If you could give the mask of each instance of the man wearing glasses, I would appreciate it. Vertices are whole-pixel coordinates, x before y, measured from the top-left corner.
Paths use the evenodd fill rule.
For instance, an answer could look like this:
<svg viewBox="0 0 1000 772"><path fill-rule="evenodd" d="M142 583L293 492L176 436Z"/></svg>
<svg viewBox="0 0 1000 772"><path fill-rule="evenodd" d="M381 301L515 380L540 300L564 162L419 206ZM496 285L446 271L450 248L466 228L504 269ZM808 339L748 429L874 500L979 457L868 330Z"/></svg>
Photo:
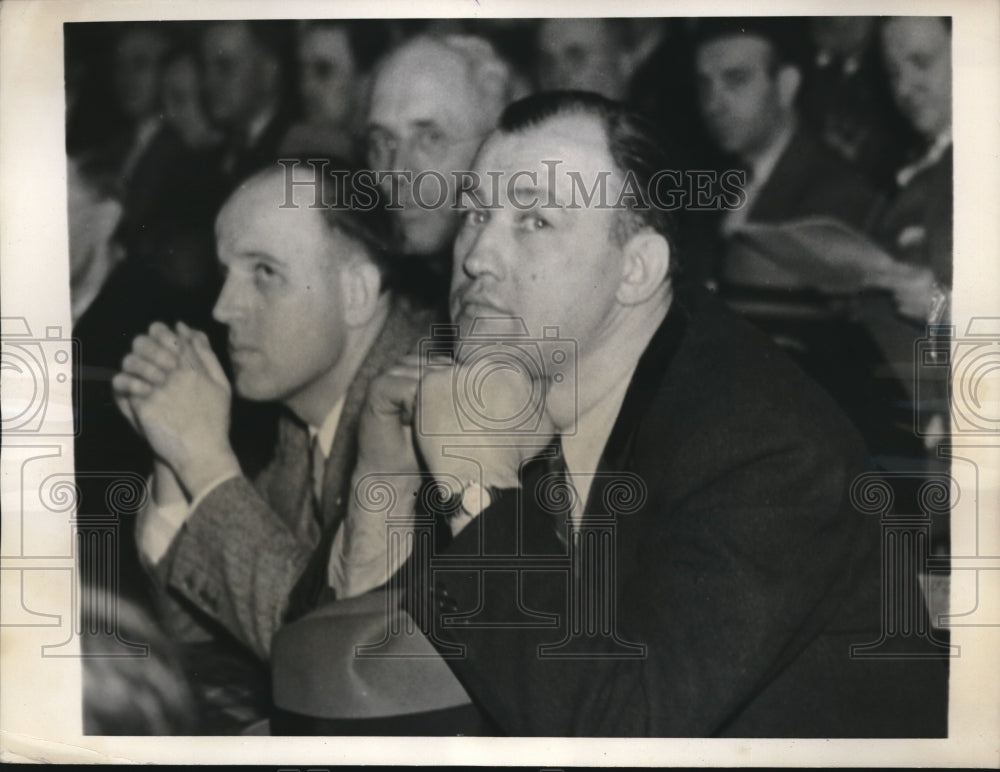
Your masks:
<svg viewBox="0 0 1000 772"><path fill-rule="evenodd" d="M397 219L405 256L419 258L403 262L400 284L426 302L444 309L451 266L451 246L460 221L455 208L457 172L468 169L480 142L492 128L511 95L511 72L486 40L471 36L452 35L441 37L420 36L409 41L388 56L375 71L367 124L367 150L369 165L381 174L380 182Z"/></svg>

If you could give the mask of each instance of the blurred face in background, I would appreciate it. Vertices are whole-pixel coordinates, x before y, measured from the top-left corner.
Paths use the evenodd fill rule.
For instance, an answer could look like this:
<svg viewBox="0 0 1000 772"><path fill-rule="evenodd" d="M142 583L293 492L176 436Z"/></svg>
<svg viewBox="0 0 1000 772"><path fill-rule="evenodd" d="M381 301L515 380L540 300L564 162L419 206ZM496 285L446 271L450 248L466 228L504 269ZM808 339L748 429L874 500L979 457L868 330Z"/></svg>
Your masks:
<svg viewBox="0 0 1000 772"><path fill-rule="evenodd" d="M735 35L708 41L699 47L696 54L696 72L700 108L708 130L721 149L742 158L751 157L768 147L791 118L795 94L798 86L798 72L791 67L775 68L772 46L763 38Z"/></svg>
<svg viewBox="0 0 1000 772"><path fill-rule="evenodd" d="M359 77L347 30L342 27L308 27L301 33L299 49L302 97L307 118L311 122L335 126L345 126L351 123L355 111Z"/></svg>
<svg viewBox="0 0 1000 772"><path fill-rule="evenodd" d="M195 58L191 55L185 55L176 59L166 67L163 77L163 106L165 118L187 145L193 148L202 148L214 144L218 139L218 135L212 127L204 110L202 101L200 76Z"/></svg>
<svg viewBox="0 0 1000 772"><path fill-rule="evenodd" d="M888 20L882 30L883 51L893 93L899 108L916 130L926 137L932 139L951 127L951 34L941 20L934 17L908 17Z"/></svg>
<svg viewBox="0 0 1000 772"><path fill-rule="evenodd" d="M415 180L421 172L432 171L443 176L444 191L436 174L420 185L420 200L429 206L417 206L413 188L403 180L399 187L398 202L403 208L393 214L399 218L406 254L429 255L449 248L460 219L453 205L455 200L455 171L468 170L478 146L496 116L483 114L484 108L468 73L468 67L462 56L442 45L427 41L421 41L397 51L380 69L373 84L367 127L368 161L374 170L410 172ZM393 197L388 180L384 186L391 203Z"/></svg>
<svg viewBox="0 0 1000 772"><path fill-rule="evenodd" d="M627 79L622 41L606 21L601 19L550 19L542 21L538 32L539 48L539 80L543 90L567 89L593 91L611 99L622 100L627 93Z"/></svg>
<svg viewBox="0 0 1000 772"><path fill-rule="evenodd" d="M810 33L817 48L841 56L856 56L862 54L870 38L875 22L875 17L853 16L836 16L832 17L817 17L810 20Z"/></svg>
<svg viewBox="0 0 1000 772"><path fill-rule="evenodd" d="M276 99L279 66L276 60L257 43L247 25L241 22L212 23L205 31L202 42L205 103L211 119L220 126L232 129L244 128Z"/></svg>
<svg viewBox="0 0 1000 772"><path fill-rule="evenodd" d="M129 117L138 120L157 114L159 106L159 90L162 61L169 44L164 34L152 29L144 28L126 31L115 48L114 79L115 92L120 106Z"/></svg>

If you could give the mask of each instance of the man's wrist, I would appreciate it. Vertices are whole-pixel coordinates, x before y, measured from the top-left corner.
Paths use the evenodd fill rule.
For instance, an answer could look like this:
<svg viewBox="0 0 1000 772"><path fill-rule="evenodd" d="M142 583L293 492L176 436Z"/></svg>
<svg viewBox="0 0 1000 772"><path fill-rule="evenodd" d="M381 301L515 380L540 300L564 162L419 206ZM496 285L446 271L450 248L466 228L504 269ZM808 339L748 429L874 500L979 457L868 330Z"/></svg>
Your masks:
<svg viewBox="0 0 1000 772"><path fill-rule="evenodd" d="M195 500L204 489L216 482L229 476L238 476L242 474L242 470L238 460L230 447L226 448L215 453L200 455L175 470L180 482L187 494L189 500Z"/></svg>

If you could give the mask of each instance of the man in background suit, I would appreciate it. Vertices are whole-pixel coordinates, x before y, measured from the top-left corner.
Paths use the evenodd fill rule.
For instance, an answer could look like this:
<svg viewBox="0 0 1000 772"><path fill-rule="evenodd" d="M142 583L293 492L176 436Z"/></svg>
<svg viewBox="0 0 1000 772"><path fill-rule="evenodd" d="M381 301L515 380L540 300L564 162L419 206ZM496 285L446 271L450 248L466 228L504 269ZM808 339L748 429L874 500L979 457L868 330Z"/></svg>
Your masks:
<svg viewBox="0 0 1000 772"><path fill-rule="evenodd" d="M451 362L404 360L372 384L355 475L382 476L389 485L413 480L422 467L453 496L447 506L429 506L450 545L429 555L425 549L397 574L405 609L436 646L475 704L503 734L551 736L870 736L944 734L946 670L940 662L854 660L849 645L876 639L880 619L877 523L853 509L847 491L867 457L859 436L829 398L762 336L703 292L685 300L674 293L670 215L629 194L632 205L568 207L576 173L588 186L606 173L607 201L616 202L629 174L639 197L656 170L671 167L643 127L617 104L586 93L557 92L530 97L508 107L472 167L485 182L487 170L521 182L494 201L482 187L456 242L450 306L459 341ZM555 328L564 344L529 367L490 370L487 343L518 346L516 321L533 337ZM366 538L377 544L386 521L354 511L347 517L355 545L335 559L373 588L386 578L350 558ZM468 383L472 372L481 372L479 424L463 427L457 384ZM540 414L523 408L540 389L544 395ZM543 164L554 157L563 162L554 182ZM520 409L526 420L516 427L498 422ZM367 589L362 580L341 598Z"/></svg>
<svg viewBox="0 0 1000 772"><path fill-rule="evenodd" d="M272 457L250 480L229 440L230 386L203 333L180 324L175 330L157 323L135 341L114 382L119 406L156 454L152 505L144 512L138 530L139 547L163 590L182 602L168 603L173 634L194 641L223 629L266 660L272 635L284 621L292 593L319 544L329 543L343 516L349 474L355 460L357 423L369 382L384 366L413 346L421 329L419 314L400 305L383 287L386 224L382 209L314 209L312 195L321 190L321 201L353 201L346 176L335 194L332 175L321 176L318 188L296 186L294 204L287 207L285 170L275 166L251 178L227 202L217 220L218 252L226 277L213 314L227 329L236 393L251 400L283 405Z"/></svg>
<svg viewBox="0 0 1000 772"><path fill-rule="evenodd" d="M291 39L290 32L283 21L220 21L208 24L202 34L201 49L206 107L212 122L226 134L222 157L222 171L230 190L240 181L277 158L277 150L292 121L286 98Z"/></svg>
<svg viewBox="0 0 1000 772"><path fill-rule="evenodd" d="M951 40L950 19L946 17L887 18L878 30L895 101L923 142L922 151L898 172L893 196L872 230L873 236L898 262L893 271L879 280L891 297L867 298L859 313L884 351L896 377L906 389L908 407L914 406L918 376L924 404L920 405L920 429L937 438L945 433L949 413L947 383L948 367L915 367L915 342L927 332L927 325L946 325L950 316L953 263L953 173Z"/></svg>
<svg viewBox="0 0 1000 772"><path fill-rule="evenodd" d="M455 173L467 170L478 146L512 96L513 80L511 70L485 38L469 35L421 35L405 42L385 57L375 69L366 123L367 160L372 170L400 173L398 177L385 175L383 191L394 211L403 242L402 251L410 259L401 262L397 276L398 288L445 312L452 243L461 219L454 205L457 195ZM440 195L443 205L433 206Z"/></svg>
<svg viewBox="0 0 1000 772"><path fill-rule="evenodd" d="M796 102L802 76L794 38L797 31L792 20L704 20L698 27L695 50L701 108L710 135L747 173L745 206L722 214L714 246L692 256L695 277L719 285L721 295L777 341L807 373L822 384L865 432L867 440L881 451L905 441L886 423L887 407L899 396L896 389L873 379L881 355L865 330L847 319L841 302L813 290L770 285L765 261L744 254L734 236L745 224L786 222L816 217L831 218L863 232L876 214L880 199L871 183L801 122Z"/></svg>
<svg viewBox="0 0 1000 772"><path fill-rule="evenodd" d="M726 213L721 226L724 233L732 232L744 222L778 222L814 215L829 215L857 228L863 227L878 199L872 188L861 175L801 125L796 105L802 74L790 37L794 32L788 20L704 20L696 31L695 59L700 105L706 127L720 150L737 161L747 171L746 206Z"/></svg>

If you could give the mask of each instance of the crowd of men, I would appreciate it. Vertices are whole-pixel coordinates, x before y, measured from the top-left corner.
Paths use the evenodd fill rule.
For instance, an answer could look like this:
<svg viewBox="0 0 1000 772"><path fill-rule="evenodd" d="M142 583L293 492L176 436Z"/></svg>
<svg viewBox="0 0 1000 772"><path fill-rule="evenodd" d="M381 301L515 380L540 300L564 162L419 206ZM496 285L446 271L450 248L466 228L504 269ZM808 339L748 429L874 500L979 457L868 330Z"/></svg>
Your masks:
<svg viewBox="0 0 1000 772"><path fill-rule="evenodd" d="M851 646L877 640L885 611L878 522L856 511L849 491L860 473L889 464L927 465L948 418L944 379L915 384L914 344L929 326L946 322L951 290L951 27L946 17L805 19L574 19L466 21L227 21L67 27L67 138L74 335L81 341L78 459L83 513L99 513L117 474L148 475L150 497L135 522L121 522L116 593L166 632L156 636L195 696L201 731L236 732L265 717L274 729L375 732L351 721L394 715L389 733L420 733L454 686L463 697L430 733L482 732L521 735L938 736L946 733L947 667L939 640L917 635L896 658L851 657ZM374 644L399 613L416 625L427 650L352 681L355 644ZM789 231L801 239L802 267L746 252L760 232L779 248ZM846 257L800 235L831 226L855 251ZM367 494L379 488L395 503L378 509ZM102 714L90 726L113 732L115 718Z"/></svg>

